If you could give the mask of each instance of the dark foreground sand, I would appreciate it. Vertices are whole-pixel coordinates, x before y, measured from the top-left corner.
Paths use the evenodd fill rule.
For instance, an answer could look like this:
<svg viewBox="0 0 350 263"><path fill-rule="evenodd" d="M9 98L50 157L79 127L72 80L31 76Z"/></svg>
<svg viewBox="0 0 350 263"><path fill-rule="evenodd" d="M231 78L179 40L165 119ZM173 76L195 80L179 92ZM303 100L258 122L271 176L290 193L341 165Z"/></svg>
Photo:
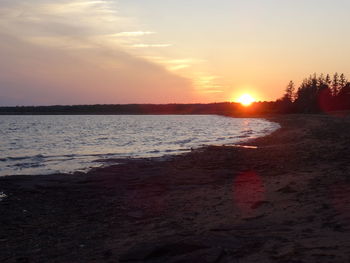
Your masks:
<svg viewBox="0 0 350 263"><path fill-rule="evenodd" d="M9 177L0 179L0 190L9 196L0 202L0 262L204 262L350 262L350 117L311 116L286 116L269 118L280 123L283 127L273 134L250 143L259 148L210 147L164 161L140 160L130 160L121 165L96 170L86 174L46 176Z"/></svg>

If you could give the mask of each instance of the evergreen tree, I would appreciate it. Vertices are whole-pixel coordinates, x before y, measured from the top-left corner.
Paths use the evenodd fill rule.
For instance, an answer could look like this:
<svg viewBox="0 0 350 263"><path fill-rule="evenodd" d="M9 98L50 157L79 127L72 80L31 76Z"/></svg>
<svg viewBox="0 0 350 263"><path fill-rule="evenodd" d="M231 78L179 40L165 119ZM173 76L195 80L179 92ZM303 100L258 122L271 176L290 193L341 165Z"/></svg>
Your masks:
<svg viewBox="0 0 350 263"><path fill-rule="evenodd" d="M339 88L339 74L336 72L333 77L332 86L332 95L335 96L338 94Z"/></svg>
<svg viewBox="0 0 350 263"><path fill-rule="evenodd" d="M338 92L343 88L344 88L347 83L348 83L348 81L343 73L342 73L339 78L339 88Z"/></svg>
<svg viewBox="0 0 350 263"><path fill-rule="evenodd" d="M318 81L318 85L321 86L325 84L326 84L326 80L323 73L319 76Z"/></svg>
<svg viewBox="0 0 350 263"><path fill-rule="evenodd" d="M286 113L294 112L307 113L326 112L334 110L350 110L350 83L344 74L335 73L332 79L328 73L327 75L321 74L322 75L313 74L303 80L295 93L295 86L293 81L290 81L285 90L284 96L276 102L277 107L281 112Z"/></svg>
<svg viewBox="0 0 350 263"><path fill-rule="evenodd" d="M293 102L295 97L295 86L293 81L290 81L286 88L284 97L283 98L288 101L291 102Z"/></svg>

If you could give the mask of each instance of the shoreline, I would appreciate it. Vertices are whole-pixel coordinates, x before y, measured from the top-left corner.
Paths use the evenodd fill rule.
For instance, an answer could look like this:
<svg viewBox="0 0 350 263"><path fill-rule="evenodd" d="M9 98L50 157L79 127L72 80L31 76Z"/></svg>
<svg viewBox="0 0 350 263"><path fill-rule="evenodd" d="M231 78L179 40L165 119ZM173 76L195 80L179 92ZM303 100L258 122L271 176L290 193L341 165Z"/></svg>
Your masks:
<svg viewBox="0 0 350 263"><path fill-rule="evenodd" d="M85 174L37 176L33 177L11 176L0 178L0 191L8 195L0 202L1 222L0 245L4 248L0 255L0 262L106 262L194 262L200 258L203 262L231 262L238 259L247 262L345 262L350 259L348 252L350 248L349 233L350 206L347 200L350 182L348 178L350 155L347 146L350 142L350 119L321 115L284 115L267 117L268 121L280 122L281 128L269 135L255 139L243 144L259 148L255 149L224 146L209 146L159 162L148 160L129 160L125 163L102 168L97 168Z"/></svg>

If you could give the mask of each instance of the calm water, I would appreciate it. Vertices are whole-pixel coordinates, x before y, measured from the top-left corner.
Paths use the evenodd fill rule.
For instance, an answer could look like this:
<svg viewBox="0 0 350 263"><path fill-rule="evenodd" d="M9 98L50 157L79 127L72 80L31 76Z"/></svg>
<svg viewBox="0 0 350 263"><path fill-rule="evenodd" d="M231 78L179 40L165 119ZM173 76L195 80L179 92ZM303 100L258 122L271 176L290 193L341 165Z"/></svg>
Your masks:
<svg viewBox="0 0 350 263"><path fill-rule="evenodd" d="M100 116L92 115L90 116L0 116L0 176L20 174L46 174L58 172L70 172L79 170L84 171L92 167L101 166L103 159L112 158L137 157L154 157L182 153L203 145L220 144L237 144L249 139L265 135L279 128L278 124L261 119L239 119L209 115L202 115L120 116Z"/></svg>

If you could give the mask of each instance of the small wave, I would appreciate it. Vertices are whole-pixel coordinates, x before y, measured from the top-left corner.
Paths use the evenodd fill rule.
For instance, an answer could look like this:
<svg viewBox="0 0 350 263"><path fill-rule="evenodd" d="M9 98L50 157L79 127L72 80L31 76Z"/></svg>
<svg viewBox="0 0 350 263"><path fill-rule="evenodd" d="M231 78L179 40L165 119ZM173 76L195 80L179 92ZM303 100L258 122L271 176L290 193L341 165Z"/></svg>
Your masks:
<svg viewBox="0 0 350 263"><path fill-rule="evenodd" d="M180 140L172 142L170 143L172 144L184 144L189 143L194 139L192 138L188 139Z"/></svg>
<svg viewBox="0 0 350 263"><path fill-rule="evenodd" d="M68 155L63 155L61 156L71 158L77 156L73 154L66 154ZM58 156L51 156L54 157L60 157Z"/></svg>
<svg viewBox="0 0 350 263"><path fill-rule="evenodd" d="M172 150L168 149L168 150L163 151L167 153L177 152L181 150L182 149L176 150Z"/></svg>
<svg viewBox="0 0 350 263"><path fill-rule="evenodd" d="M12 156L0 159L2 161L20 161L30 159L40 159L47 158L47 157L41 154L36 154L38 155L30 156L18 156L14 157Z"/></svg>
<svg viewBox="0 0 350 263"><path fill-rule="evenodd" d="M149 153L153 153L151 154L156 153L160 153L160 151L158 150L153 150L151 151L146 152Z"/></svg>
<svg viewBox="0 0 350 263"><path fill-rule="evenodd" d="M30 156L25 156L21 157L7 157L6 160L15 161L19 160L23 160L33 158Z"/></svg>

